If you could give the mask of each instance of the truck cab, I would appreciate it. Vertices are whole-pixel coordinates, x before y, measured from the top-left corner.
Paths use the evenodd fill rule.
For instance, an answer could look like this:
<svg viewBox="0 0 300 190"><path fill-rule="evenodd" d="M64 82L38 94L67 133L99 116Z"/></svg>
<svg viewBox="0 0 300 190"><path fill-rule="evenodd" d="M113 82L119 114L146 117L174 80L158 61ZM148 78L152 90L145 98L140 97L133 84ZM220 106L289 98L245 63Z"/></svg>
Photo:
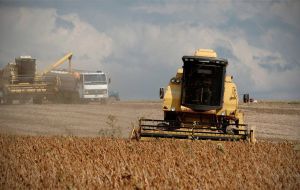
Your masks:
<svg viewBox="0 0 300 190"><path fill-rule="evenodd" d="M105 101L108 97L108 89L109 79L105 73L101 71L93 72L88 72L84 71L86 72L80 72L80 76L79 93L81 99L83 99L91 101L98 101L96 100Z"/></svg>

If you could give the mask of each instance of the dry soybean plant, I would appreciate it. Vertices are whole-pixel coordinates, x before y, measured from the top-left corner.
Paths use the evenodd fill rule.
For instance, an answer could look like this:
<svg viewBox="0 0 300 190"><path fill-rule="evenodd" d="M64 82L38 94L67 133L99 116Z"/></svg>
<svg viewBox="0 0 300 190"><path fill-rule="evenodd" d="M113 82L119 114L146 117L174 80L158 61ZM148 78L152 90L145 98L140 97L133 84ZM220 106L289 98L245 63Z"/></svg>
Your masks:
<svg viewBox="0 0 300 190"><path fill-rule="evenodd" d="M300 185L299 179L300 171L299 155L292 144L283 142L279 143L262 142L254 144L239 142L226 142L218 143L207 141L184 141L169 139L137 142L124 139L73 137L45 137L37 136L33 137L9 136L0 135L0 189L93 189L299 189ZM116 117L109 116L108 121L112 128L116 126Z"/></svg>

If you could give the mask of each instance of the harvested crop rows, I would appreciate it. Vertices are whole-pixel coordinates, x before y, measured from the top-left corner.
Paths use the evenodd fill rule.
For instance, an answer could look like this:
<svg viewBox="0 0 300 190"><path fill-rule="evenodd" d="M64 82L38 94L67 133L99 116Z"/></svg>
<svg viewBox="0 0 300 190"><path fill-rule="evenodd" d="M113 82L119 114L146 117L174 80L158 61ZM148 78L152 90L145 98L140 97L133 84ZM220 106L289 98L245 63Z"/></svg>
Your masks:
<svg viewBox="0 0 300 190"><path fill-rule="evenodd" d="M131 141L123 139L119 139L76 137L53 137L0 135L0 189L10 189L15 188L19 189L30 188L76 188L80 189L95 188L116 189L120 188L139 189L149 188L170 189L213 189L217 188L228 189L300 189L300 172L299 151L294 150L293 144L286 142L275 142L262 141L256 144L250 144L243 142L182 141L176 140L157 140L142 142Z"/></svg>

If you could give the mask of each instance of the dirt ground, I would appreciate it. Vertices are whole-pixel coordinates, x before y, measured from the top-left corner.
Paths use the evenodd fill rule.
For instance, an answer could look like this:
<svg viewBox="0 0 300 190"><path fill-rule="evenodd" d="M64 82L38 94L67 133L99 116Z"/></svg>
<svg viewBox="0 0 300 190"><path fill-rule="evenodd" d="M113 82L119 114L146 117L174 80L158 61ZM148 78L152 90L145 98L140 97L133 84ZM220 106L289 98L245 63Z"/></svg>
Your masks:
<svg viewBox="0 0 300 190"><path fill-rule="evenodd" d="M121 101L103 105L94 103L86 104L51 104L35 105L31 104L21 105L0 105L0 133L5 134L32 135L61 135L66 136L70 135L79 136L89 136L96 137L110 131L112 123L116 128L120 129L121 136L125 138L129 136L132 127L137 125L138 118L143 117L157 119L163 119L163 114L161 107L161 102L140 101L130 102ZM263 139L300 140L300 104L296 103L280 102L282 103L263 102L265 103L241 104L240 108L244 111L246 123L252 126L255 126L257 139Z"/></svg>

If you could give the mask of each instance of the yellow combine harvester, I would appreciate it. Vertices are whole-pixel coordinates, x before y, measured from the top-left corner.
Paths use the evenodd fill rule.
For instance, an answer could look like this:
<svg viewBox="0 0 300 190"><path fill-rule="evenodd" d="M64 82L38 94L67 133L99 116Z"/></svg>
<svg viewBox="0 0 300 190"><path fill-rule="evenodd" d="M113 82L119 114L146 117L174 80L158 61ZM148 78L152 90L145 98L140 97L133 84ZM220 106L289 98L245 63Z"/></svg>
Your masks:
<svg viewBox="0 0 300 190"><path fill-rule="evenodd" d="M232 80L232 76L226 76L226 68L228 61L217 57L217 53L212 50L200 49L195 52L194 56L182 56L183 67L178 69L176 76L171 79L166 89L160 88L160 96L163 100L164 120L140 119L138 128L132 130L132 138L138 139L151 137L158 138L200 139L225 140L241 140L239 139L254 141L254 135L253 130L249 130L248 127L244 122L244 114L238 108L238 96L236 84Z"/></svg>
<svg viewBox="0 0 300 190"><path fill-rule="evenodd" d="M2 69L0 69L0 103L8 104L12 104L14 100L18 100L24 103L32 98L33 103L41 104L44 98L56 96L57 92L57 85L53 82L49 83L46 74L57 67L61 65L68 60L69 62L69 70L71 70L71 63L72 53L68 53L63 57L59 60L50 66L44 71L39 74L36 70L36 60L30 56L21 56L15 59L15 63L9 63Z"/></svg>

